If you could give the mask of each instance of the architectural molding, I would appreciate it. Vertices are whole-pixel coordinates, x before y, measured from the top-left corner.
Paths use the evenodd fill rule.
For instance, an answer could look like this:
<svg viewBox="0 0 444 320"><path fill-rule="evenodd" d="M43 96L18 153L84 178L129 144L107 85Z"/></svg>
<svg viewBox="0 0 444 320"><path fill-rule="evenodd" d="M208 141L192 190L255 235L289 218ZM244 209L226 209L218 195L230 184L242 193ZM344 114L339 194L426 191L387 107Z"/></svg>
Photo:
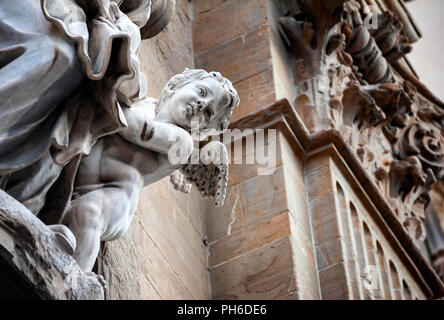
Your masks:
<svg viewBox="0 0 444 320"><path fill-rule="evenodd" d="M401 223L391 205L383 195L375 181L363 165L355 151L344 138L342 133L335 129L322 130L311 134L306 126L287 100L283 99L249 114L242 118L231 123L229 127L238 129L279 128L287 138L294 142L294 149L297 144L304 152L305 162L318 153L327 151L338 166L356 187L362 199L367 199L370 208L374 206L375 210L370 210L373 219L379 222L379 226L390 244L401 258L405 265L425 291L430 293L430 297L438 298L444 295L444 284L418 247L417 244Z"/></svg>
<svg viewBox="0 0 444 320"><path fill-rule="evenodd" d="M444 114L441 104L412 74L406 79L398 72L401 58L411 50L410 43L415 40L411 33L411 25L407 25L407 17L398 1L386 1L386 7L380 12L368 12L368 6L361 1L329 1L329 8L324 8L319 1L299 1L288 7L289 14L280 19L284 40L288 38L289 48L294 57L293 74L299 94L294 103L296 110L310 131L318 133L335 128L358 157L404 227L418 244L425 239L424 214L425 208L430 201L428 193L434 183L444 176L444 139L442 134Z"/></svg>

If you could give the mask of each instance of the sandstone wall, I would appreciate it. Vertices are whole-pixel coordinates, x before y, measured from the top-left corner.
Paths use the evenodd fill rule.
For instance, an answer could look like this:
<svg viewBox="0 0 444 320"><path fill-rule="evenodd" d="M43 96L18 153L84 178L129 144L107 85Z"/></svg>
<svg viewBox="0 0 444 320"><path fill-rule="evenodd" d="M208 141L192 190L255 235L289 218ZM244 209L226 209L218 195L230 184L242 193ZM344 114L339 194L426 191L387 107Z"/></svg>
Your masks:
<svg viewBox="0 0 444 320"><path fill-rule="evenodd" d="M270 175L261 175L255 165L230 165L230 176L225 207L215 209L209 208L206 217L210 255L209 262L213 299L423 299L443 289L436 276L410 243L402 228L397 234L409 252L399 245L387 223L394 215L368 185L367 177L356 155L349 152L345 144L329 126L329 100L339 85L332 82L331 90L326 90L323 78L303 78L295 62L310 65L311 54L298 56L288 48L280 35L278 18L287 14L293 1L255 0L194 0L193 40L196 66L220 72L231 80L238 91L241 101L233 115L232 128L245 129L263 128L278 129L278 138L276 142L276 171ZM374 285L368 290L363 279L368 266L376 269L371 280ZM333 164L338 158L347 163L335 172ZM315 154L326 153L325 162L320 162ZM412 256L421 270L419 274L408 255ZM302 19L319 22L308 13ZM308 53L316 46L313 41L307 44ZM335 156L333 143L337 143L340 153ZM364 192L358 192L360 182L365 186ZM390 1L391 5L401 6L397 0ZM354 217L354 225L349 226L349 217ZM325 32L319 25L313 32ZM306 41L311 41L305 33ZM356 188L356 178L360 179Z"/></svg>
<svg viewBox="0 0 444 320"><path fill-rule="evenodd" d="M312 234L303 182L303 153L294 140L289 140L278 130L276 141L270 141L262 147L257 147L249 152L276 151L276 170L268 175L261 175L258 170L261 166L244 164L249 151L244 152L242 164L231 164L225 207L215 209L209 208L207 214L207 226L210 254L209 264L212 278L212 299L319 299L318 283ZM269 0L215 0L211 1L195 0L194 5L193 37L196 67L219 71L233 82L240 96L240 106L234 111L232 122L236 129L239 121L283 98L293 101L295 92L290 67L290 58L278 34L277 18L283 14L278 2ZM261 118L264 125L269 119ZM247 128L257 128L251 124Z"/></svg>

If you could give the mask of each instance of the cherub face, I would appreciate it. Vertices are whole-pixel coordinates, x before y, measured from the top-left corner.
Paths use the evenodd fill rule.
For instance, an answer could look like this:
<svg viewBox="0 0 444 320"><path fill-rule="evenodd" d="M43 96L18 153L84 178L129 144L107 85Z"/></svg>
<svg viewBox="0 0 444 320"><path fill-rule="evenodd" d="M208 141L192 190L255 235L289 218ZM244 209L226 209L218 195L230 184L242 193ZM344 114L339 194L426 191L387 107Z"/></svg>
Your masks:
<svg viewBox="0 0 444 320"><path fill-rule="evenodd" d="M163 108L168 110L173 123L187 130L197 129L197 125L201 129L208 128L211 123L224 111L220 109L227 94L218 80L211 78L205 78L207 79L193 81L180 88L175 89L173 95L165 100Z"/></svg>

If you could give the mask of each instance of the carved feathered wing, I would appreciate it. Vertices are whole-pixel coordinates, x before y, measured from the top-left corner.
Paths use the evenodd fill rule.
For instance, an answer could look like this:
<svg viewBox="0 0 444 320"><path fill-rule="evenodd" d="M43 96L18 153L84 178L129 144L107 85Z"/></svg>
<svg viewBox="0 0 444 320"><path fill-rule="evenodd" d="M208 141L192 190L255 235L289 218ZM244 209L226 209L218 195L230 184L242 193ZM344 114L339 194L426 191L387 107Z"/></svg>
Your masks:
<svg viewBox="0 0 444 320"><path fill-rule="evenodd" d="M225 145L218 141L212 141L201 148L199 153L194 153L192 157L190 157L188 164L181 168L181 170L187 181L195 185L203 196L207 198L213 198L216 206L222 206L225 199L228 177L228 153Z"/></svg>

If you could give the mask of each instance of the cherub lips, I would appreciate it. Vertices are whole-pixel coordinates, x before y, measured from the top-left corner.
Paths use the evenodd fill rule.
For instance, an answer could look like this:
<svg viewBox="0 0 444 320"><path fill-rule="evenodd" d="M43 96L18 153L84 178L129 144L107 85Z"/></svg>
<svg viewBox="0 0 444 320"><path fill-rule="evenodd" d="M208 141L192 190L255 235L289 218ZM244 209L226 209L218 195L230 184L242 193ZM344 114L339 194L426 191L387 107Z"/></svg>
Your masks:
<svg viewBox="0 0 444 320"><path fill-rule="evenodd" d="M191 117L195 115L196 108L192 105L191 104L187 104L185 110L186 108L186 115L189 117Z"/></svg>

